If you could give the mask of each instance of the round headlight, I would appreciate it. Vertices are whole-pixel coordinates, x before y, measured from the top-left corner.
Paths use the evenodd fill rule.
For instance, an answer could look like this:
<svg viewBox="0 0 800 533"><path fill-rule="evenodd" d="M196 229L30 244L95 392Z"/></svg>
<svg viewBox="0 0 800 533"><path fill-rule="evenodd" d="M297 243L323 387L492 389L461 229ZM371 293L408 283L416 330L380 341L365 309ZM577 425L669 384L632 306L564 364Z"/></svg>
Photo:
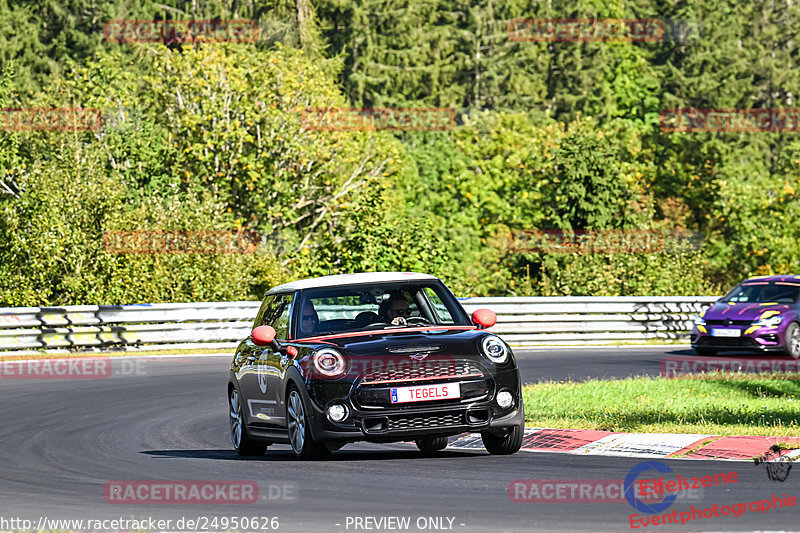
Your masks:
<svg viewBox="0 0 800 533"><path fill-rule="evenodd" d="M329 406L327 410L328 417L335 422L341 422L346 418L348 414L348 410L344 405L336 403Z"/></svg>
<svg viewBox="0 0 800 533"><path fill-rule="evenodd" d="M497 396L496 400L499 407L505 409L509 407L513 404L513 397L510 392L506 391L501 391Z"/></svg>
<svg viewBox="0 0 800 533"><path fill-rule="evenodd" d="M327 378L339 376L345 372L345 362L343 356L336 350L328 348L324 348L315 352L313 358L314 364L316 369L322 376Z"/></svg>
<svg viewBox="0 0 800 533"><path fill-rule="evenodd" d="M494 335L490 335L483 338L481 345L483 354L495 364L501 364L507 361L509 353L509 351L504 342Z"/></svg>

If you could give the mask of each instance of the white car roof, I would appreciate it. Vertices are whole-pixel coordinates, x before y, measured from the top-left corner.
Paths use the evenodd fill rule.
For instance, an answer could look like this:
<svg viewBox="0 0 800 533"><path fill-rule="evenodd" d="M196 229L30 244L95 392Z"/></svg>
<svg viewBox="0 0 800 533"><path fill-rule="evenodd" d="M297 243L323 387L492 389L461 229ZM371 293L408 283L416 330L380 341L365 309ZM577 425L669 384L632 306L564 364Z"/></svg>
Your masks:
<svg viewBox="0 0 800 533"><path fill-rule="evenodd" d="M340 274L300 280L287 283L277 286L269 290L267 294L305 289L369 283L396 282L424 280L427 281L439 279L432 275L410 272L369 272L367 273Z"/></svg>

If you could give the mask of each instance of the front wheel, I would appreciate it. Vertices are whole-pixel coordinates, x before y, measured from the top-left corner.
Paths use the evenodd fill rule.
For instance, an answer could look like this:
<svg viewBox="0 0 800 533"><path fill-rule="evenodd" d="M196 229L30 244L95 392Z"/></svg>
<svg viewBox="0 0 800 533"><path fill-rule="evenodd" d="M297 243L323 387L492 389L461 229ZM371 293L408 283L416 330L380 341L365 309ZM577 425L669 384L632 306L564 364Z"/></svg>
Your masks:
<svg viewBox="0 0 800 533"><path fill-rule="evenodd" d="M791 356L794 360L800 359L800 326L795 321L788 326L785 335L785 354Z"/></svg>
<svg viewBox="0 0 800 533"><path fill-rule="evenodd" d="M320 442L313 439L309 425L305 407L301 396L298 390L293 386L287 398L287 416L288 421L287 428L289 441L296 458L301 459L321 459L326 457L331 453L324 442Z"/></svg>
<svg viewBox="0 0 800 533"><path fill-rule="evenodd" d="M238 454L244 456L259 456L264 454L268 446L267 442L253 440L248 434L242 411L242 407L239 392L235 387L232 387L229 394L229 411L230 433L233 445Z"/></svg>
<svg viewBox="0 0 800 533"><path fill-rule="evenodd" d="M444 449L448 444L448 437L439 437L437 438L428 438L418 439L414 441L419 450L426 453L430 453L439 451Z"/></svg>
<svg viewBox="0 0 800 533"><path fill-rule="evenodd" d="M498 436L490 432L482 432L481 435L484 446L489 453L493 455L506 455L513 454L519 451L521 447L525 429L524 408L521 403L520 408L520 412L522 416L522 420L520 424L506 429L505 435Z"/></svg>

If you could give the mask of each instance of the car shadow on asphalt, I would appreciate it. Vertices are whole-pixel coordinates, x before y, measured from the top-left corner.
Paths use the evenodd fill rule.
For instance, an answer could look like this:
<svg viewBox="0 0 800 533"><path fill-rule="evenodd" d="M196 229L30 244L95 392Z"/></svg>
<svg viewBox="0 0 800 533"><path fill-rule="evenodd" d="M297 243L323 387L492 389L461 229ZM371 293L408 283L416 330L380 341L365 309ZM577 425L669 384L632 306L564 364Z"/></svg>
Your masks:
<svg viewBox="0 0 800 533"><path fill-rule="evenodd" d="M315 461L317 462L356 461L369 461L421 459L453 459L469 457L473 458L477 455L490 455L486 453L470 452L459 450L448 450L432 453L424 453L414 450L403 451L399 450L351 450L343 449L332 453L327 459ZM142 454L164 458L182 458L245 461L297 461L291 451L287 449L268 450L263 456L239 456L235 451L228 449L205 449L203 450L157 450L141 451Z"/></svg>
<svg viewBox="0 0 800 533"><path fill-rule="evenodd" d="M665 349L664 353L672 355L690 356L697 355L695 351L691 348L678 348L680 349L666 350Z"/></svg>

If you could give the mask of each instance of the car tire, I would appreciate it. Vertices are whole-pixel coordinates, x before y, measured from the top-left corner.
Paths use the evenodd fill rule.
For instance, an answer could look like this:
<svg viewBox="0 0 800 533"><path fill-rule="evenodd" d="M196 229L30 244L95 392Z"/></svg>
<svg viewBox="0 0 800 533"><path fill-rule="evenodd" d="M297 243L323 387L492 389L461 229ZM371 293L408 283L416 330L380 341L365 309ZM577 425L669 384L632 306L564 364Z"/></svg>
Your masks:
<svg viewBox="0 0 800 533"><path fill-rule="evenodd" d="M239 455L244 456L259 456L264 455L269 443L252 439L248 434L241 404L241 397L238 390L232 386L229 393L229 412L230 434L234 448Z"/></svg>
<svg viewBox="0 0 800 533"><path fill-rule="evenodd" d="M304 460L311 459L324 459L330 455L330 451L324 442L314 440L310 428L307 409L299 390L293 385L289 391L286 402L287 416L287 429L290 446L296 458Z"/></svg>
<svg viewBox="0 0 800 533"><path fill-rule="evenodd" d="M493 455L508 455L513 454L519 451L521 447L525 429L524 408L521 403L520 410L522 417L522 421L519 425L508 427L504 436L498 436L490 432L482 432L481 435L484 446L489 453Z"/></svg>
<svg viewBox="0 0 800 533"><path fill-rule="evenodd" d="M694 350L698 355L705 356L713 356L717 354L717 350L712 348L695 347Z"/></svg>
<svg viewBox="0 0 800 533"><path fill-rule="evenodd" d="M800 325L793 321L787 328L785 335L785 346L784 353L796 360L800 358Z"/></svg>
<svg viewBox="0 0 800 533"><path fill-rule="evenodd" d="M448 443L448 437L440 437L436 438L430 438L418 439L414 441L419 450L426 453L431 453L436 452L442 450L447 447Z"/></svg>

